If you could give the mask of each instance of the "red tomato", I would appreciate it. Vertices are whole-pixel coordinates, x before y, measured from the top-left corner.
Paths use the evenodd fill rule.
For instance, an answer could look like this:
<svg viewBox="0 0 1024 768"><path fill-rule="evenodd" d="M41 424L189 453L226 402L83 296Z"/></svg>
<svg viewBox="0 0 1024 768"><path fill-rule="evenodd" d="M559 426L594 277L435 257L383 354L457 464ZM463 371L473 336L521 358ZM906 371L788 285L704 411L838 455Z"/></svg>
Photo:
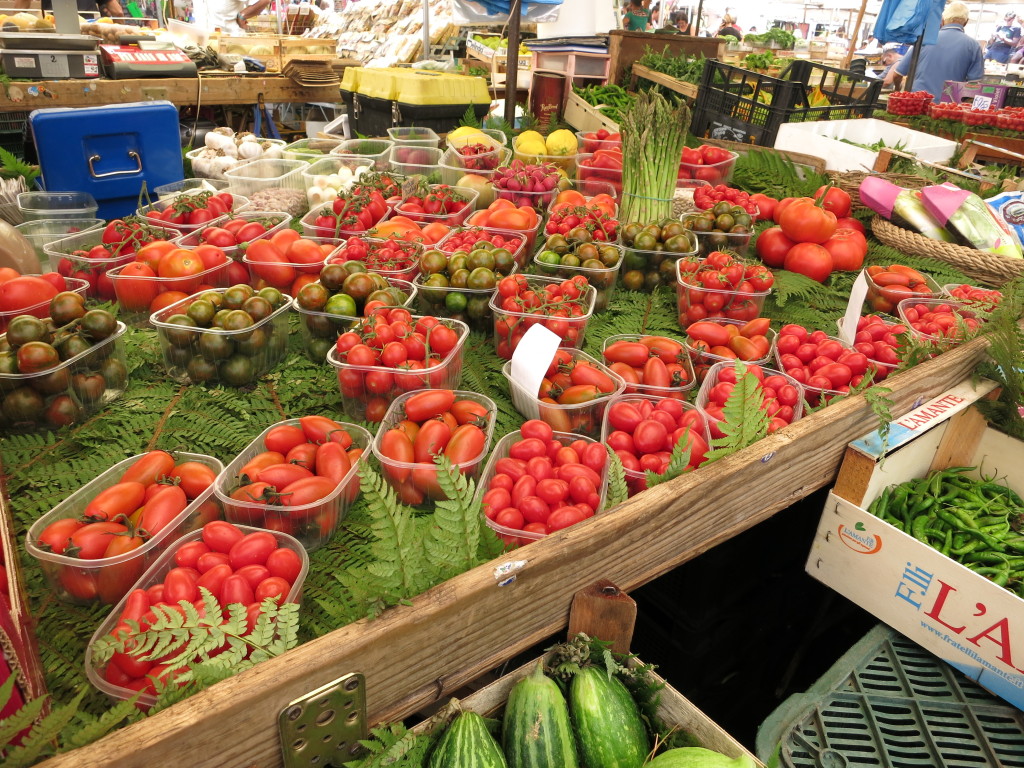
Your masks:
<svg viewBox="0 0 1024 768"><path fill-rule="evenodd" d="M758 255L765 264L774 268L779 268L783 266L786 255L795 243L785 235L780 227L773 227L763 231L758 235L755 246Z"/></svg>
<svg viewBox="0 0 1024 768"><path fill-rule="evenodd" d="M152 535L161 531L183 511L188 504L188 500L184 491L179 486L168 486L167 488L145 504L140 522L142 528Z"/></svg>
<svg viewBox="0 0 1024 768"><path fill-rule="evenodd" d="M292 550L282 547L275 550L268 555L265 564L271 575L283 578L293 585L301 572L302 562L298 554Z"/></svg>
<svg viewBox="0 0 1024 768"><path fill-rule="evenodd" d="M285 455L296 446L308 441L302 428L293 425L281 424L270 429L264 437L264 445L267 451L272 451Z"/></svg>
<svg viewBox="0 0 1024 768"><path fill-rule="evenodd" d="M55 286L40 277L31 275L25 275L12 278L0 284L0 312L19 312L39 304L44 304L54 297L58 292Z"/></svg>
<svg viewBox="0 0 1024 768"><path fill-rule="evenodd" d="M269 598L274 598L279 605L284 600L291 588L291 583L280 577L270 576L259 583L254 592L255 600L260 603Z"/></svg>
<svg viewBox="0 0 1024 768"><path fill-rule="evenodd" d="M298 480L285 487L281 492L281 503L285 506L294 508L299 507L309 507L331 495L337 488L337 483L324 477L315 476ZM304 510L293 509L290 513L293 520L299 517L315 514L321 511L318 507Z"/></svg>
<svg viewBox="0 0 1024 768"><path fill-rule="evenodd" d="M210 467L199 462L188 461L178 465L169 473L168 477L176 481L190 501L196 499L214 483L217 473Z"/></svg>
<svg viewBox="0 0 1024 768"><path fill-rule="evenodd" d="M99 520L112 520L122 515L126 518L130 517L143 502L147 488L142 483L131 481L118 483L98 493L83 511L83 517Z"/></svg>
<svg viewBox="0 0 1024 768"><path fill-rule="evenodd" d="M833 270L832 256L823 246L808 242L802 242L793 246L787 254L783 265L785 269L802 274L820 282L824 283Z"/></svg>
<svg viewBox="0 0 1024 768"><path fill-rule="evenodd" d="M246 535L236 526L224 521L213 521L203 526L202 541L207 544L213 552L229 553L234 545Z"/></svg>
<svg viewBox="0 0 1024 768"><path fill-rule="evenodd" d="M824 209L831 212L838 218L848 217L852 206L851 197L846 191L838 187L826 185L819 188L815 194L815 199L819 199L824 193L824 200L822 204Z"/></svg>
<svg viewBox="0 0 1024 768"><path fill-rule="evenodd" d="M200 540L191 541L183 545L175 552L174 560L177 566L196 568L199 558L203 555L211 551L208 545L204 542Z"/></svg>
<svg viewBox="0 0 1024 768"><path fill-rule="evenodd" d="M822 243L829 239L836 230L836 216L832 212L819 207L810 202L796 201L784 210L779 219L779 224L784 234L796 243Z"/></svg>
<svg viewBox="0 0 1024 768"><path fill-rule="evenodd" d="M852 229L837 229L835 234L822 245L832 255L833 271L859 271L862 267L868 248L866 238L862 233Z"/></svg>
<svg viewBox="0 0 1024 768"><path fill-rule="evenodd" d="M232 574L225 579L222 583L218 597L222 605L238 604L247 605L255 601L254 592L244 577L237 574Z"/></svg>
<svg viewBox="0 0 1024 768"><path fill-rule="evenodd" d="M118 271L114 284L115 294L120 305L128 311L145 311L160 292L160 286L155 273L149 266L144 263L136 261L126 265Z"/></svg>
<svg viewBox="0 0 1024 768"><path fill-rule="evenodd" d="M232 567L236 570L246 565L264 565L270 553L277 548L277 542L272 533L265 531L258 531L250 534L245 534L232 545L228 553Z"/></svg>
<svg viewBox="0 0 1024 768"><path fill-rule="evenodd" d="M405 403L405 409L407 418L413 421L421 423L426 420L440 415L451 408L455 399L454 391L443 389L441 390L427 390L411 396Z"/></svg>
<svg viewBox="0 0 1024 768"><path fill-rule="evenodd" d="M73 533L84 526L85 524L76 518L63 518L55 521L44 528L36 542L41 549L61 555L71 543L71 537Z"/></svg>
<svg viewBox="0 0 1024 768"><path fill-rule="evenodd" d="M456 465L464 464L482 455L486 441L486 435L480 428L472 424L465 424L458 427L453 433L444 450L444 454Z"/></svg>

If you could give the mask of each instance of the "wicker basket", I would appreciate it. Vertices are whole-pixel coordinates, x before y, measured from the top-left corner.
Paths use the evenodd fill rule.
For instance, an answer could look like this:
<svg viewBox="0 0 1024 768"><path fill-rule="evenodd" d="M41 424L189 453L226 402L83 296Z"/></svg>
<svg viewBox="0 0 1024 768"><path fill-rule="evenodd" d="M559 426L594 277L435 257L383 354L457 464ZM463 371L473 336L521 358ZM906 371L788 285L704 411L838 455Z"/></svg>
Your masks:
<svg viewBox="0 0 1024 768"><path fill-rule="evenodd" d="M871 221L871 227L874 234L881 242L905 253L939 260L954 266L973 280L993 286L1000 286L1024 273L1024 259L1016 259L950 243L933 240L895 225L880 216L874 216Z"/></svg>
<svg viewBox="0 0 1024 768"><path fill-rule="evenodd" d="M868 208L861 201L859 197L859 187L864 178L870 175L878 176L892 183L905 188L918 189L933 183L914 175L895 173L870 173L859 171L840 172L831 170L827 175L836 186L844 190L850 195L852 203L852 210Z"/></svg>

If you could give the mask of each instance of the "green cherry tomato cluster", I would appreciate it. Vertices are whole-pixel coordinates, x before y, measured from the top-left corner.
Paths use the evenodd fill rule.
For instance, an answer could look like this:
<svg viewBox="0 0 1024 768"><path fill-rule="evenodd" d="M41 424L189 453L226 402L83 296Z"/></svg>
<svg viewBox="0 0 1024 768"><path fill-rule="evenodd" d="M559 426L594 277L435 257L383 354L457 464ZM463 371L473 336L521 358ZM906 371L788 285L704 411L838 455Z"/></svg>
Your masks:
<svg viewBox="0 0 1024 768"><path fill-rule="evenodd" d="M123 389L127 379L127 370L122 360L113 355L114 345L97 346L117 333L117 321L111 313L100 309L86 311L81 295L64 291L50 300L53 319L43 320L31 315L20 315L11 320L5 335L0 338L0 427L46 425L55 428L74 423L100 405L110 391Z"/></svg>
<svg viewBox="0 0 1024 768"><path fill-rule="evenodd" d="M417 281L423 311L437 313L476 324L488 322L491 318L489 304L490 296L501 277L511 274L515 269L515 261L513 253L505 247L497 247L487 241L483 240L476 243L471 250L458 250L449 255L437 249L426 250L421 256L419 264L420 275Z"/></svg>
<svg viewBox="0 0 1024 768"><path fill-rule="evenodd" d="M284 356L288 334L280 332L269 322L263 322L288 300L277 288L267 287L258 291L245 284L238 284L222 291L208 291L198 295L183 310L164 318L165 327L161 327L165 362L169 369L183 369L192 382L219 382L232 386L247 385Z"/></svg>
<svg viewBox="0 0 1024 768"><path fill-rule="evenodd" d="M629 290L644 290L651 291L661 285L672 285L675 280L675 261L681 256L695 253L697 249L695 236L678 220L669 219L644 225L638 222L629 222L623 226L620 233L624 249L622 269L620 273L620 283Z"/></svg>

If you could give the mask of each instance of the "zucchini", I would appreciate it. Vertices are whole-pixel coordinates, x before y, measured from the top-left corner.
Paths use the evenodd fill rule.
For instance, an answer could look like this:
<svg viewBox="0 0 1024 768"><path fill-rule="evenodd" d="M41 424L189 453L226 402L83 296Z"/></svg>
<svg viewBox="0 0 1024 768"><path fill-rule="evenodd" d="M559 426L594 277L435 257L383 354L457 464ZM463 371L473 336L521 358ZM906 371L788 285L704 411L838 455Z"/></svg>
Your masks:
<svg viewBox="0 0 1024 768"><path fill-rule="evenodd" d="M582 762L589 768L641 768L650 750L650 742L636 702L623 683L605 670L594 666L582 668L572 679L569 696L570 712Z"/></svg>
<svg viewBox="0 0 1024 768"><path fill-rule="evenodd" d="M503 722L502 745L510 768L579 768L576 746L570 723L567 704L557 684L544 674L542 661L538 663L534 671L515 685L510 693L506 707Z"/></svg>

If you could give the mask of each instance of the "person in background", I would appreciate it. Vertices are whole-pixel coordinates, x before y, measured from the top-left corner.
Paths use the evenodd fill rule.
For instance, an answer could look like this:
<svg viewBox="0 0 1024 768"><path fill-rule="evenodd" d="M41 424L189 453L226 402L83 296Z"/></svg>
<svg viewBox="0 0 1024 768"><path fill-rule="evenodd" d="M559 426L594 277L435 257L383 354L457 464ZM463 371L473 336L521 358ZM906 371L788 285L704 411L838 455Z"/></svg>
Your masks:
<svg viewBox="0 0 1024 768"><path fill-rule="evenodd" d="M95 0L77 0L78 12L97 13L102 17L120 18L125 15L119 0L103 0L99 2ZM30 8L31 0L14 0L13 5L14 9ZM52 0L42 0L41 8L44 13L53 13Z"/></svg>
<svg viewBox="0 0 1024 768"><path fill-rule="evenodd" d="M1016 14L1013 10L1005 14L1003 25L998 27L988 42L985 54L985 60L992 60L1004 64L1008 62L1013 50L1021 39L1021 28L1015 24Z"/></svg>
<svg viewBox="0 0 1024 768"><path fill-rule="evenodd" d="M657 29L661 27L660 18L660 6L658 3L654 3L650 8L650 29Z"/></svg>
<svg viewBox="0 0 1024 768"><path fill-rule="evenodd" d="M679 33L686 35L692 34L691 27L686 11L682 11L675 15L673 23Z"/></svg>
<svg viewBox="0 0 1024 768"><path fill-rule="evenodd" d="M742 33L736 25L736 19L732 15L727 13L722 18L722 24L718 30L717 37L732 36L738 39L742 39Z"/></svg>
<svg viewBox="0 0 1024 768"><path fill-rule="evenodd" d="M884 81L894 66L902 60L901 45L897 43L890 43L883 46L880 62L884 69L879 76Z"/></svg>
<svg viewBox="0 0 1024 768"><path fill-rule="evenodd" d="M194 0L193 9L195 24L201 28L211 32L215 29L220 29L222 33L230 35L240 34L246 30L248 19L257 15L271 4L271 0L257 0L251 4L247 4L246 0Z"/></svg>
<svg viewBox="0 0 1024 768"><path fill-rule="evenodd" d="M650 20L650 15L645 5L646 0L630 0L624 9L623 24L624 31L645 31Z"/></svg>
<svg viewBox="0 0 1024 768"><path fill-rule="evenodd" d="M933 95L935 104L939 101L944 84L946 80L961 82L980 79L984 73L984 57L979 43L966 34L964 28L969 18L968 7L962 2L957 1L947 4L942 15L942 26L938 33L937 43L925 46L921 50L914 80L909 90L916 91L927 91ZM891 68L883 81L883 87L893 84L899 85L909 72L914 51L911 47L895 67Z"/></svg>

